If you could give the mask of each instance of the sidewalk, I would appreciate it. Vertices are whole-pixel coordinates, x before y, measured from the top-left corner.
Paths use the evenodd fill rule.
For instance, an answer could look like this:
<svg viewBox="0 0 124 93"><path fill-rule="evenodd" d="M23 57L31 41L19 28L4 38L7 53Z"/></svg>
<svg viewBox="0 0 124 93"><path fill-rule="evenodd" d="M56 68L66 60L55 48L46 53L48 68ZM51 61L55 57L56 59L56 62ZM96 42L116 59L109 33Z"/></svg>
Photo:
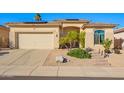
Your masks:
<svg viewBox="0 0 124 93"><path fill-rule="evenodd" d="M79 66L81 67L77 66L76 67L72 66L65 66L67 67L63 66L41 66L33 67L29 66L15 67L13 69L11 65L11 69L9 68L8 70L1 74L1 77L6 77L19 76L32 77L30 76L35 77L93 77L91 78L96 77L97 79L97 77L107 78L111 77L109 78L124 78L124 67L83 67Z"/></svg>

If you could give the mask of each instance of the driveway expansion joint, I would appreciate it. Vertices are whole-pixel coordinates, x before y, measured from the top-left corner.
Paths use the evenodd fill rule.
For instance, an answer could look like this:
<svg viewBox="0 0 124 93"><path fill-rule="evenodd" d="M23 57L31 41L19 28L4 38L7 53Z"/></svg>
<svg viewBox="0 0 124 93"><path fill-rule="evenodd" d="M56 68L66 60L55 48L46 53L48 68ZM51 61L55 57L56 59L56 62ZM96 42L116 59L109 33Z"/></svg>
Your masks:
<svg viewBox="0 0 124 93"><path fill-rule="evenodd" d="M8 66L13 64L14 63L18 60L20 59L28 53L32 52L30 51L28 51L24 53L13 61L9 64L8 65Z"/></svg>

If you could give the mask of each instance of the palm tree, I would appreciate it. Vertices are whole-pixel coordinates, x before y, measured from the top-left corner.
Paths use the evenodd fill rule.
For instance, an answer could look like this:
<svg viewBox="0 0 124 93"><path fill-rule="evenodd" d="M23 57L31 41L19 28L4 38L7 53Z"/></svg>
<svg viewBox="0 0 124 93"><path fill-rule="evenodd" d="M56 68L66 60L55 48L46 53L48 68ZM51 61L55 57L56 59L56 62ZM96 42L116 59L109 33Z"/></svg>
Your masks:
<svg viewBox="0 0 124 93"><path fill-rule="evenodd" d="M41 17L40 13L36 13L35 17L35 21L39 21L37 22L41 21Z"/></svg>

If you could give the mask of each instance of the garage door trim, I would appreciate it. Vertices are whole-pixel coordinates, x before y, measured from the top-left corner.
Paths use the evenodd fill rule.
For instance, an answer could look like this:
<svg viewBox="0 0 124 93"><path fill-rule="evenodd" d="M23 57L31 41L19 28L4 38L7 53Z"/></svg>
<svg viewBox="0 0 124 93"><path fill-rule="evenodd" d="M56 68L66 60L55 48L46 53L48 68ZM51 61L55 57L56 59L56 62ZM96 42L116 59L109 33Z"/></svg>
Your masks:
<svg viewBox="0 0 124 93"><path fill-rule="evenodd" d="M15 48L17 48L18 50L19 46L19 34L53 34L53 32L15 32Z"/></svg>

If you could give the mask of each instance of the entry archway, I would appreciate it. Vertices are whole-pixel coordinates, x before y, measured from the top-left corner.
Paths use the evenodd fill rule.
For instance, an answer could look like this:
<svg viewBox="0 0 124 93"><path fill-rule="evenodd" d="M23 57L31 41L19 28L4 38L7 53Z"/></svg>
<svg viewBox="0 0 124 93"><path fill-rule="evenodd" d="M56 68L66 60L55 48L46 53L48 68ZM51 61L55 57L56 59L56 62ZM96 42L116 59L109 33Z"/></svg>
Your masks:
<svg viewBox="0 0 124 93"><path fill-rule="evenodd" d="M68 32L75 31L78 33L80 33L80 28L78 27L72 26L68 26L61 29L63 30L60 32L60 37L62 37L66 36ZM78 48L79 46L79 41L78 43L77 41L72 44L73 45L72 48ZM69 48L70 47L68 43L66 44ZM65 46L64 48L66 48Z"/></svg>

